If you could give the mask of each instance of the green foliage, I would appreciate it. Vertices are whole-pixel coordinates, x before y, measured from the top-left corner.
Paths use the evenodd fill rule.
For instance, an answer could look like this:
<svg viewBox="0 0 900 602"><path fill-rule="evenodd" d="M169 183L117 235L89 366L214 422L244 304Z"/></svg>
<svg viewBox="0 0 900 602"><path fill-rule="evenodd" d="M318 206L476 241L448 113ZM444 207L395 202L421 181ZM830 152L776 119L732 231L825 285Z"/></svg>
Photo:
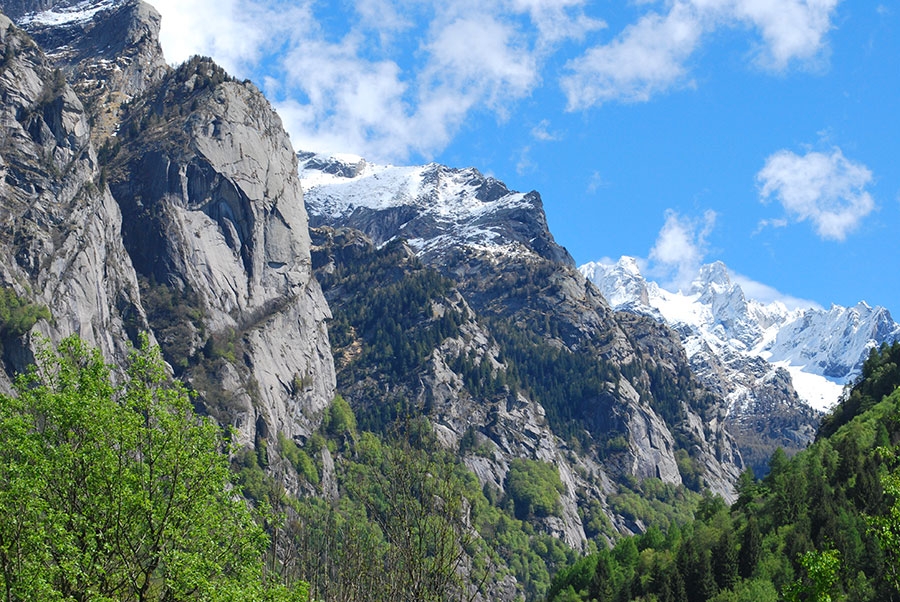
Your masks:
<svg viewBox="0 0 900 602"><path fill-rule="evenodd" d="M632 521L638 521L646 525L654 525L668 531L672 526L686 523L691 519L699 496L682 486L675 486L654 478L649 478L640 483L634 483L633 488L625 484L620 484L618 492L607 497L609 504L614 512Z"/></svg>
<svg viewBox="0 0 900 602"><path fill-rule="evenodd" d="M833 550L813 551L802 554L800 564L806 575L786 589L785 598L786 602L798 602L804 600L811 602L832 602L832 596L841 562L839 552Z"/></svg>
<svg viewBox="0 0 900 602"><path fill-rule="evenodd" d="M878 515L866 517L870 532L878 542L882 551L886 555L887 567L886 577L891 583L896 591L900 592L900 448L879 447L876 452L885 462L886 469L881 476L881 483L884 493L891 501L885 513Z"/></svg>
<svg viewBox="0 0 900 602"><path fill-rule="evenodd" d="M561 514L560 496L565 490L555 466L535 460L521 459L514 459L510 463L507 479L507 491L514 503L517 517L526 518L531 515L544 516L557 516Z"/></svg>
<svg viewBox="0 0 900 602"><path fill-rule="evenodd" d="M315 464L305 450L297 446L294 441L285 437L280 432L278 435L279 446L283 457L289 461L298 473L304 477L306 481L313 485L317 485L321 482L319 472Z"/></svg>
<svg viewBox="0 0 900 602"><path fill-rule="evenodd" d="M674 454L677 466L683 482L688 488L694 491L700 491L703 485L702 475L703 471L697 462L683 449L677 449Z"/></svg>
<svg viewBox="0 0 900 602"><path fill-rule="evenodd" d="M0 396L0 484L0 588L6 600L227 600L272 598L287 599L288 591L264 583L261 556L267 537L254 521L245 502L235 496L220 430L211 422L196 415L183 385L169 380L159 350L145 344L130 356L127 370L116 387L99 353L72 337L63 341L57 349L39 352L37 366L16 381L17 397Z"/></svg>
<svg viewBox="0 0 900 602"><path fill-rule="evenodd" d="M591 554L580 559L570 566L560 570L553 579L551 586L547 595L548 602L557 602L573 597L568 592L585 594L592 583L597 566L599 554ZM574 599L581 600L580 596Z"/></svg>
<svg viewBox="0 0 900 602"><path fill-rule="evenodd" d="M891 345L885 343L878 349L872 349L869 356L863 365L860 381L851 391L849 398L833 409L831 414L824 418L817 436L823 438L831 436L842 426L848 423L856 416L871 408L900 385L900 342L896 342Z"/></svg>
<svg viewBox="0 0 900 602"><path fill-rule="evenodd" d="M331 436L342 436L346 435L355 436L357 427L356 423L356 419L350 406L342 396L338 395L333 400L331 404L326 411L323 423L323 428L325 432Z"/></svg>
<svg viewBox="0 0 900 602"><path fill-rule="evenodd" d="M21 298L10 288L0 287L0 351L2 351L2 343L3 339L19 337L30 331L37 321L42 319L50 321L51 317L49 310L44 306L33 304Z"/></svg>

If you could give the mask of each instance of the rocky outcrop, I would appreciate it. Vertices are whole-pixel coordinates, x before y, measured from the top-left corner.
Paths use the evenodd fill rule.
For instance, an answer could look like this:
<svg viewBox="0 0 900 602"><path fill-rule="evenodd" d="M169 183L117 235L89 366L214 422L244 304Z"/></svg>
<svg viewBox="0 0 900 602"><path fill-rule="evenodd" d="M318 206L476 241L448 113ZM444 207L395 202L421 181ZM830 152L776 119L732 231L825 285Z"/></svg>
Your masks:
<svg viewBox="0 0 900 602"><path fill-rule="evenodd" d="M128 345L127 325L147 328L131 261L121 242L121 211L105 185L90 136L89 117L80 100L60 72L54 69L34 42L0 14L0 55L5 56L0 72L0 129L0 281L23 297L49 308L54 320L38 324L38 330L55 342L72 332L101 349L107 358L124 358ZM28 340L23 347L6 351L19 359L6 366L9 372L23 369L30 357Z"/></svg>
<svg viewBox="0 0 900 602"><path fill-rule="evenodd" d="M2 24L4 109L2 149L4 238L1 278L21 295L50 307L54 321L40 326L54 340L73 331L100 348L111 361L123 361L129 338L144 330L156 337L174 371L196 389L211 415L237 428L238 442L253 445L281 433L292 438L311 432L334 393L334 370L325 324L329 311L311 269L307 221L296 171L296 159L278 116L254 86L235 82L209 60L195 60L175 71L166 67L158 42L159 14L140 0L89 0L81 2L22 3L18 19L48 52L6 20Z"/></svg>
<svg viewBox="0 0 900 602"><path fill-rule="evenodd" d="M222 417L237 427L245 444L266 436L256 425L263 419L269 432L295 436L308 434L334 393L334 372L325 323L330 314L311 270L308 228L292 148L275 112L254 86L233 81L209 60L194 59L173 72L129 106L122 124L123 138L109 165L110 185L125 214L124 241L139 272L149 283L191 293L199 312L187 345L187 380L218 375L224 359L236 372L229 402L218 409ZM216 345L227 347L217 354Z"/></svg>

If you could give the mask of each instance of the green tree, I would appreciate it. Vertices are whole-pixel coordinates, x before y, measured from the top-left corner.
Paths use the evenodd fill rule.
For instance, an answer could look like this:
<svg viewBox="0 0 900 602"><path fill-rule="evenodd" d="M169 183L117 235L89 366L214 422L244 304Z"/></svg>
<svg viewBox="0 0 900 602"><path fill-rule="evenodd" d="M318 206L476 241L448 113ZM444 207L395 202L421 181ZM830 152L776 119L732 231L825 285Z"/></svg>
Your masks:
<svg viewBox="0 0 900 602"><path fill-rule="evenodd" d="M352 478L351 491L365 506L369 516L378 526L387 545L381 567L372 567L390 577L381 585L380 598L372 598L371 593L362 599L381 599L402 602L435 602L452 599L467 600L478 592L467 591L471 584L466 582L466 572L473 583L481 585L469 563L482 555L481 542L466 521L466 513L470 505L453 461L444 455L428 449L413 447L409 442L429 435L414 430L429 428L424 424L412 424L412 431L394 445L384 446L381 453L381 463L372 467L361 467Z"/></svg>
<svg viewBox="0 0 900 602"><path fill-rule="evenodd" d="M220 430L210 421L196 415L184 386L170 380L159 352L144 340L141 348L132 352L120 386L113 386L110 370L99 354L74 337L64 340L55 351L47 348L38 353L37 365L16 381L17 397L0 396L0 418L3 436L0 446L0 555L2 590L7 601L30 599L122 601L181 600L252 600L264 597L262 558L267 539L233 486Z"/></svg>
<svg viewBox="0 0 900 602"><path fill-rule="evenodd" d="M738 569L740 576L746 579L752 577L758 563L762 550L762 539L757 518L751 515L743 532L742 543L738 556Z"/></svg>
<svg viewBox="0 0 900 602"><path fill-rule="evenodd" d="M895 589L900 593L900 453L897 448L880 447L876 450L877 454L883 458L889 469L881 476L881 483L885 495L891 499L891 503L884 514L866 517L869 527L869 532L874 536L886 557L886 577Z"/></svg>
<svg viewBox="0 0 900 602"><path fill-rule="evenodd" d="M802 600L812 602L831 602L833 590L838 579L838 574L841 564L840 554L837 550L829 549L821 552L817 551L809 551L801 556L800 563L806 574L805 578L800 578L788 587L785 592L785 600L789 602L798 602Z"/></svg>
<svg viewBox="0 0 900 602"><path fill-rule="evenodd" d="M590 586L589 591L590 599L600 602L612 602L616 591L616 586L614 581L613 562L608 550L604 548L599 551L597 555L597 562L595 570Z"/></svg>

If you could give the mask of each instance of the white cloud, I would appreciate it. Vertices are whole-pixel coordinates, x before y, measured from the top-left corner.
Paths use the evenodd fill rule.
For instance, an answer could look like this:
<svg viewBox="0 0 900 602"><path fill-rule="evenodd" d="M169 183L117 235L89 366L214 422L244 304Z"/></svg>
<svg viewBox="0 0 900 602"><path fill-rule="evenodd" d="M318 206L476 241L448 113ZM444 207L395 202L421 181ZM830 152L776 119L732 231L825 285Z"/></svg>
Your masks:
<svg viewBox="0 0 900 602"><path fill-rule="evenodd" d="M684 63L697 47L702 30L698 17L688 4L678 2L665 17L653 12L644 16L635 24L628 27L609 44L592 48L583 56L569 63L568 68L573 72L562 79L562 86L567 96L570 109L581 109L613 100L630 102L648 100L653 94L667 89L684 80L687 72Z"/></svg>
<svg viewBox="0 0 900 602"><path fill-rule="evenodd" d="M755 300L765 304L776 302L782 303L790 310L805 308L821 308L821 305L814 301L800 298L785 294L770 286L729 270L729 274L732 281L741 287L747 298Z"/></svg>
<svg viewBox="0 0 900 602"><path fill-rule="evenodd" d="M594 171L591 175L587 187L587 192L591 194L595 194L600 188L608 186L609 184L599 171Z"/></svg>
<svg viewBox="0 0 900 602"><path fill-rule="evenodd" d="M682 216L672 210L667 210L665 224L659 233L654 246L650 252L648 273L661 280L661 284L666 288L686 290L696 275L707 252L707 239L714 227L717 214L708 209L701 218L697 219Z"/></svg>
<svg viewBox="0 0 900 602"><path fill-rule="evenodd" d="M561 134L550 131L550 121L544 118L539 124L532 128L531 133L532 137L536 140L543 142L557 141L561 138Z"/></svg>
<svg viewBox="0 0 900 602"><path fill-rule="evenodd" d="M866 188L872 181L872 172L865 166L846 159L840 149L836 148L829 153L811 152L801 156L786 150L779 151L770 156L756 178L761 185L760 198L763 202L777 201L783 206L788 218L798 222L809 220L820 238L843 241L875 207L875 202Z"/></svg>
<svg viewBox="0 0 900 602"><path fill-rule="evenodd" d="M264 50L279 46L273 42L284 38L293 24L311 23L311 14L307 3L261 2L245 0L153 0L153 5L162 15L160 40L169 63L178 64L196 54L211 56L229 72L240 77L249 77L253 68L263 58Z"/></svg>
<svg viewBox="0 0 900 602"><path fill-rule="evenodd" d="M767 68L782 69L796 60L811 60L822 53L837 0L674 0L632 3L642 15L605 44L584 49L587 38L607 25L587 11L608 10L583 0L459 0L449 3L436 0L359 0L339 20L328 14L335 8L310 0L154 0L163 17L162 41L168 60L177 64L193 54L210 55L235 76L258 79L280 112L296 146L321 151L348 151L379 160L405 160L413 155L429 158L446 148L473 113L483 112L505 121L518 104L546 83L543 76L559 63L561 52L582 54L568 63L566 76L560 81L571 109L582 109L610 101L643 101L672 88L691 85L690 61L709 33L721 27L743 27L759 33L760 43L754 59ZM532 132L537 140L556 135L543 125Z"/></svg>
<svg viewBox="0 0 900 602"><path fill-rule="evenodd" d="M825 45L824 37L832 28L831 17L840 0L740 0L735 3L734 15L737 19L750 24L759 30L764 42L757 52L757 61L761 66L779 71L787 68L792 61L809 61L822 51Z"/></svg>
<svg viewBox="0 0 900 602"><path fill-rule="evenodd" d="M561 84L567 96L570 109L583 109L611 101L633 102L646 101L656 94L691 83L688 62L709 34L724 27L744 26L757 31L761 38L754 51L755 64L766 69L783 71L795 62L813 63L826 49L826 34L832 29L831 18L840 0L676 0L671 2L667 13L647 12L634 24L628 26L610 42L589 49L580 57L567 63L569 73L562 78Z"/></svg>
<svg viewBox="0 0 900 602"><path fill-rule="evenodd" d="M430 57L421 82L426 91L421 97L427 100L432 94L443 95L450 92L461 101L472 104L481 99L490 109L501 107L510 100L520 98L529 92L539 81L536 61L520 38L514 27L488 15L470 15L436 27L432 38L425 47Z"/></svg>
<svg viewBox="0 0 900 602"><path fill-rule="evenodd" d="M582 13L586 0L511 0L511 7L516 12L527 13L539 33L538 47L546 48L562 41L570 39L582 40L586 34L606 27L606 23L601 20L588 17Z"/></svg>

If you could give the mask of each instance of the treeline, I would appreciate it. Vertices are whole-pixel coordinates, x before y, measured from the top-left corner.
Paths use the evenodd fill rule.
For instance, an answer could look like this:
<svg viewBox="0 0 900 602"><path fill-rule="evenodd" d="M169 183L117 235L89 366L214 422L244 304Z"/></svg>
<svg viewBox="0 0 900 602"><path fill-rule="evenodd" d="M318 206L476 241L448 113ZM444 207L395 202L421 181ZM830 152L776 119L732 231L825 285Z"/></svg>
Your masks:
<svg viewBox="0 0 900 602"><path fill-rule="evenodd" d="M771 457L768 476L758 481L748 472L741 476L738 501L729 508L721 499L706 495L699 505L694 520L682 526L672 525L665 533L653 527L641 536L620 540L614 547L583 558L557 574L548 596L548 601L600 601L653 600L669 602L812 600L881 601L900 597L900 460L900 392L894 391L900 383L896 366L900 344L874 351L866 363L863 377L843 404L829 417L817 442L790 460L780 449Z"/></svg>

